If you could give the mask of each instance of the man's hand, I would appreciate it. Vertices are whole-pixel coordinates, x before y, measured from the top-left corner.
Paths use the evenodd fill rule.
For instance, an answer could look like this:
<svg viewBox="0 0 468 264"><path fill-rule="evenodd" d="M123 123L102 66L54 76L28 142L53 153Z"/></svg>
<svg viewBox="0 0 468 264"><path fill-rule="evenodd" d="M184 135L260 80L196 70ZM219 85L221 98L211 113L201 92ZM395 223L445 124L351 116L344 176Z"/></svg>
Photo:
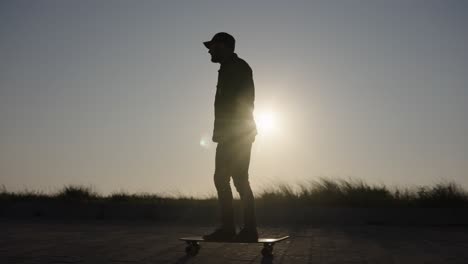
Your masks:
<svg viewBox="0 0 468 264"><path fill-rule="evenodd" d="M213 134L212 139L212 141L218 143L220 141L220 137L217 135Z"/></svg>

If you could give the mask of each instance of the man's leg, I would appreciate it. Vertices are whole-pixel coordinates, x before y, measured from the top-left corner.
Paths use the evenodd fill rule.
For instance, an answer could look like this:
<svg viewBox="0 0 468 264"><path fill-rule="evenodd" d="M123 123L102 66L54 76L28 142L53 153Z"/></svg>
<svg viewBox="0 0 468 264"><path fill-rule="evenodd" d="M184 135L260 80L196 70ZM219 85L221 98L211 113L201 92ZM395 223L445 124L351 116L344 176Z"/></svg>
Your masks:
<svg viewBox="0 0 468 264"><path fill-rule="evenodd" d="M232 168L234 184L240 196L243 208L244 228L251 230L256 230L257 224L256 226L255 205L253 193L250 186L249 179L249 173L248 173L250 161L252 142L244 141L239 141L235 146L233 156Z"/></svg>
<svg viewBox="0 0 468 264"><path fill-rule="evenodd" d="M235 228L233 210L233 198L231 189L230 185L231 169L231 161L230 152L231 152L229 144L223 143L218 143L216 151L215 165L214 182L217 190L220 209L221 215L222 227L228 229Z"/></svg>
<svg viewBox="0 0 468 264"><path fill-rule="evenodd" d="M231 173L230 166L231 161L230 150L230 146L224 143L218 143L216 151L215 166L214 180L217 191L221 215L221 220L222 224L220 228L216 229L213 233L203 236L204 239L209 240L220 241L231 240L236 234L236 230L234 222L233 209L232 200L233 202L232 192L230 186L230 181Z"/></svg>

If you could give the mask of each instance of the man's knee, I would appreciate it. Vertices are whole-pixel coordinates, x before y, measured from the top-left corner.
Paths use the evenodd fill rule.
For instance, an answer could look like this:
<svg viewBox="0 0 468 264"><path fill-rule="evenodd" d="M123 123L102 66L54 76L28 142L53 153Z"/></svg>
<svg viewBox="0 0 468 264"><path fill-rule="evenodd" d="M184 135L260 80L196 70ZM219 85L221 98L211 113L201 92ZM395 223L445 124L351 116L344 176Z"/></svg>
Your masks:
<svg viewBox="0 0 468 264"><path fill-rule="evenodd" d="M241 196L242 196L248 192L250 192L250 186L248 178L248 175L241 177L234 177L234 185L236 188L236 189L240 195Z"/></svg>
<svg viewBox="0 0 468 264"><path fill-rule="evenodd" d="M230 179L229 175L221 173L215 173L214 176L214 180L215 186L218 191L222 191L227 189L230 188Z"/></svg>

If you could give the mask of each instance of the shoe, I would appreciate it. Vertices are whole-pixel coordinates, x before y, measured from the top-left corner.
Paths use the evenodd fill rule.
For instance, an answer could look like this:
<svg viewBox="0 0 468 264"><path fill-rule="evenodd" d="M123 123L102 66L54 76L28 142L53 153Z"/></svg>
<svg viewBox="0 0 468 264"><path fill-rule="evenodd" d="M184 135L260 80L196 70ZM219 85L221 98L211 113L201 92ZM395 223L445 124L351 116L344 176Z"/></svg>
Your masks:
<svg viewBox="0 0 468 264"><path fill-rule="evenodd" d="M258 240L258 233L256 229L257 228L243 228L233 239L233 241L238 242L257 242Z"/></svg>
<svg viewBox="0 0 468 264"><path fill-rule="evenodd" d="M235 238L236 234L236 230L233 226L233 228L226 228L220 227L210 234L202 236L204 240L215 241L231 241L234 236Z"/></svg>

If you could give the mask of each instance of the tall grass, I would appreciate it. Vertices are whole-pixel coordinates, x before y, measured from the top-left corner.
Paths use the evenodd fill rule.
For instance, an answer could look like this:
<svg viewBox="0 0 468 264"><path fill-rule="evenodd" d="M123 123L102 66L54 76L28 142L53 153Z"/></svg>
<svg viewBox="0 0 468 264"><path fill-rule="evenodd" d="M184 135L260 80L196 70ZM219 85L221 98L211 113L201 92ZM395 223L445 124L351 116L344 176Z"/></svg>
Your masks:
<svg viewBox="0 0 468 264"><path fill-rule="evenodd" d="M274 188L270 188L262 192L257 199L266 203L273 201L276 203L288 203L293 205L325 207L468 207L468 193L460 187L455 182L443 182L430 186L421 186L410 188L396 188L390 189L384 185L370 185L360 180L350 180L321 178L317 180L299 184L298 188L294 188L290 185L285 184L281 184Z"/></svg>
<svg viewBox="0 0 468 264"><path fill-rule="evenodd" d="M296 188L288 184L278 184L274 187L266 188L256 195L256 202L258 206L277 206L281 205L288 206L331 207L455 207L468 207L468 193L453 182L444 182L429 186L422 186L410 188L396 188L390 189L383 185L370 185L360 180L349 180L321 178L317 180L298 184ZM200 198L189 197L181 195L174 197L166 197L156 194L145 193L131 194L121 191L105 196L99 194L90 187L75 185L67 186L55 193L51 194L27 190L20 192L8 192L4 185L0 188L0 201L54 200L59 201L70 201L81 202L98 201L112 203L155 203L169 206L174 205L216 205L216 197Z"/></svg>

